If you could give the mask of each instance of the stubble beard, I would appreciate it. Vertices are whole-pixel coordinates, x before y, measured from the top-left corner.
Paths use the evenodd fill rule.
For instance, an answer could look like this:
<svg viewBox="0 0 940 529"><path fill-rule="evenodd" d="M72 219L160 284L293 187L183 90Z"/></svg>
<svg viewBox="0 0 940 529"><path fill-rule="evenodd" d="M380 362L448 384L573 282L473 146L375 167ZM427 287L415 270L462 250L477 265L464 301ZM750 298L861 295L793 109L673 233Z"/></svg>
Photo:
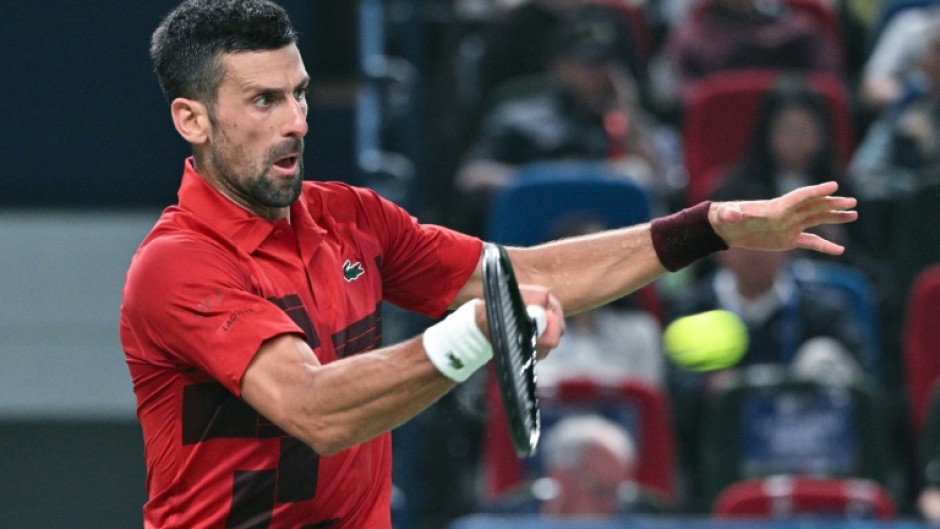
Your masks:
<svg viewBox="0 0 940 529"><path fill-rule="evenodd" d="M216 142L212 142L210 149L212 164L219 178L229 189L248 203L266 208L278 208L287 207L299 198L302 186L304 169L302 156L304 148L303 138L292 138L270 149L260 161L254 160L239 147L232 144L223 131ZM296 172L289 180L282 177L270 178L268 175L277 159L291 153L299 153ZM240 175L234 167L236 159L241 159L245 168Z"/></svg>

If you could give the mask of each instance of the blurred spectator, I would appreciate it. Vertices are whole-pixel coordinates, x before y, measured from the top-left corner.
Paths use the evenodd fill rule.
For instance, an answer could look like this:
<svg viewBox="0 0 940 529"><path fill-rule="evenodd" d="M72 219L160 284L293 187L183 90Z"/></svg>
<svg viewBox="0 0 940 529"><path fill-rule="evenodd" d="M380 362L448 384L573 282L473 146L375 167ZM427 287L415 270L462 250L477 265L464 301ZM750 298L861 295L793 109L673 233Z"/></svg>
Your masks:
<svg viewBox="0 0 940 529"><path fill-rule="evenodd" d="M833 287L796 281L789 264L795 256L794 252L759 252L741 249L729 249L715 255L711 262L714 268L682 297L674 301L673 317L678 317L715 309L729 310L742 318L748 330L749 344L744 357L736 368L766 364L787 366L801 376L822 378L834 382L846 382L875 379L876 373L865 373L861 359L877 358L878 344L867 342L862 322L855 319L856 313L849 300ZM703 415L704 398L712 384L718 383L729 371L702 373L677 369L670 371L670 391L673 401L682 467L689 473L689 484L698 483L700 419ZM727 182L712 194L714 200L751 200L766 196L770 191L759 186Z"/></svg>
<svg viewBox="0 0 940 529"><path fill-rule="evenodd" d="M470 148L456 177L456 186L464 193L476 193L482 199L463 201L477 210L468 212L471 228L479 223L489 195L509 183L517 166L532 162L572 159L591 160L615 160L624 173L650 187L657 186L659 155L651 138L653 125L638 103L635 81L615 59L616 26L604 18L588 17L562 26L553 38L549 70L546 77L519 81L501 89L509 94L485 116L480 135Z"/></svg>
<svg viewBox="0 0 940 529"><path fill-rule="evenodd" d="M608 305L566 317L566 332L559 345L550 356L537 365L538 385L543 388L550 387L567 378L586 378L597 381L616 383L628 378L641 380L654 387L662 388L664 384L664 361L661 350L662 330L660 323L653 314L643 309L628 307L623 303ZM591 234L602 230L606 227L599 221L586 216L579 216L575 218L563 218L553 230L554 238Z"/></svg>
<svg viewBox="0 0 940 529"><path fill-rule="evenodd" d="M877 120L870 126L849 165L848 175L859 202L860 220L853 229L861 246L878 259L878 263L889 273L898 273L894 256L883 251L895 243L895 230L910 229L899 224L903 201L911 199L921 189L938 183L937 172L940 167L940 16L934 16L920 37L907 39L905 46L913 50L916 74L908 77L921 80L907 87L908 95L901 101L882 111ZM901 273L898 277L898 296L903 296L909 274Z"/></svg>
<svg viewBox="0 0 940 529"><path fill-rule="evenodd" d="M563 418L548 435L544 443L546 475L557 484L556 494L546 499L541 508L542 513L554 515L608 515L617 513L622 509L621 486L632 484L637 454L634 442L627 432L615 424L596 416Z"/></svg>
<svg viewBox="0 0 940 529"><path fill-rule="evenodd" d="M918 496L917 501L917 508L923 518L932 525L940 525L940 459L936 458L929 460L925 468L925 484Z"/></svg>
<svg viewBox="0 0 940 529"><path fill-rule="evenodd" d="M861 365L856 358L872 358L878 355L863 352L877 344L867 344L862 339L864 335L859 330L860 322L854 320L854 311L843 296L818 285L809 286L795 280L787 267L794 255L790 252L773 252L762 254L750 250L730 249L717 255L717 269L685 299L679 302L676 316L692 314L714 309L726 309L742 317L749 331L749 347L738 367L765 363L789 365L797 361L806 350L807 344L816 338L830 338L824 342L836 352L835 356L843 358L845 372L853 377L861 374Z"/></svg>
<svg viewBox="0 0 940 529"><path fill-rule="evenodd" d="M752 132L750 145L745 155L727 174L725 180L733 187L739 187L739 181L760 186L769 194L784 194L801 186L810 185L834 180L844 184L836 147L833 123L824 96L796 79L787 79L764 99Z"/></svg>
<svg viewBox="0 0 940 529"><path fill-rule="evenodd" d="M634 477L637 455L635 443L627 430L598 414L568 416L558 421L547 433L541 447L541 457L544 464L544 477L523 485L520 489L509 492L491 510L504 513L538 513L548 516L612 516L647 511L650 507Z"/></svg>
<svg viewBox="0 0 940 529"><path fill-rule="evenodd" d="M694 81L713 72L736 69L771 69L824 72L840 76L845 74L844 53L837 41L810 15L793 9L782 0L700 0L682 22L672 28L666 42L653 86L655 93L667 103L675 103Z"/></svg>
<svg viewBox="0 0 940 529"><path fill-rule="evenodd" d="M641 58L637 55L634 31L624 13L611 6L589 0L528 0L510 9L495 18L490 26L483 31L481 56L479 60L479 100L484 103L497 87L511 80L530 75L544 74L550 67L554 45L553 40L561 28L578 20L600 20L613 28L611 44L612 59L627 70L635 77L643 79L646 73L641 66Z"/></svg>
<svg viewBox="0 0 940 529"><path fill-rule="evenodd" d="M860 89L861 101L876 112L885 109L902 100L912 92L917 93L923 91L925 82L929 82L920 70L924 46L932 27L935 27L940 19L940 5L911 7L902 10L891 18L878 36L870 55L864 67Z"/></svg>
<svg viewBox="0 0 940 529"><path fill-rule="evenodd" d="M840 182L840 194L852 196L838 156L833 121L824 96L796 78L784 78L779 85L765 97L755 122L748 149L742 159L733 165L724 178L729 190L753 186L754 192L766 196L784 194L799 187L831 181ZM824 227L824 235L845 244L850 237L848 228L840 224Z"/></svg>
<svg viewBox="0 0 940 529"><path fill-rule="evenodd" d="M909 94L904 101L884 111L879 119L871 126L850 165L850 176L860 199L892 201L912 192L920 185L927 182L940 166L940 10L934 17L919 20L926 24L916 36L905 34L904 46L912 56L914 76L920 81L908 87ZM906 13L901 13L894 19L900 22Z"/></svg>

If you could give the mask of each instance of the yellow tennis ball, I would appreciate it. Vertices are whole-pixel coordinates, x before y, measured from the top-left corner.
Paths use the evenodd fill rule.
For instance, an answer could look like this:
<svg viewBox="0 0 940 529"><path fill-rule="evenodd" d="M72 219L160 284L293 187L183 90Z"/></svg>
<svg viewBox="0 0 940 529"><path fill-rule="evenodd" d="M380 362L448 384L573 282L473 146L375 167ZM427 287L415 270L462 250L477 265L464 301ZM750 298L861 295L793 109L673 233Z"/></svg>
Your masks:
<svg viewBox="0 0 940 529"><path fill-rule="evenodd" d="M665 354L679 367L695 371L708 371L730 367L740 361L748 348L748 331L742 320L734 313L724 310L712 310L679 318L668 325L663 334L663 345Z"/></svg>

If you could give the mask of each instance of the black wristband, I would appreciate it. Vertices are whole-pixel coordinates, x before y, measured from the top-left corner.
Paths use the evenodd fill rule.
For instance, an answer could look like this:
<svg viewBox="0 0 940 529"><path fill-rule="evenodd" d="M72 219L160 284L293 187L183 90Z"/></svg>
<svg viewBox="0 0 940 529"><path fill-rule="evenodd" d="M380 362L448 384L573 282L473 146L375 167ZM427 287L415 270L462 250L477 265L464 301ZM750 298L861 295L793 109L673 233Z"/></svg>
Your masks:
<svg viewBox="0 0 940 529"><path fill-rule="evenodd" d="M660 261L667 270L675 272L697 260L718 251L728 249L728 245L715 232L707 218L711 202L707 201L673 214L653 220L651 224L651 235L653 247Z"/></svg>

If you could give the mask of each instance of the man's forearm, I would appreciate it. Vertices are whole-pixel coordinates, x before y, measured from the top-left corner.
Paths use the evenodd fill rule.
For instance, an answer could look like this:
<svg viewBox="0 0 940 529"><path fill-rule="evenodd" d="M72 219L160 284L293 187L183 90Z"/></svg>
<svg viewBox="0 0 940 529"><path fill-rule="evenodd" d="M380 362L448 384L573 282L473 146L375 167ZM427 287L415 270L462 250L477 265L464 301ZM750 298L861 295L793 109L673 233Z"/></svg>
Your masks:
<svg viewBox="0 0 940 529"><path fill-rule="evenodd" d="M657 256L652 243L650 225L647 223L631 227L571 238L544 244L529 248L509 248L519 283L546 285L561 302L566 313L570 314L590 309L621 297L655 280L667 271Z"/></svg>
<svg viewBox="0 0 940 529"><path fill-rule="evenodd" d="M242 397L264 416L320 453L329 454L372 438L407 421L454 387L455 383L441 374L428 360L419 337L392 346L321 365L301 339L291 335L284 335L264 343L242 379Z"/></svg>
<svg viewBox="0 0 940 529"><path fill-rule="evenodd" d="M711 202L704 202L695 206L635 227L605 232L597 235L571 239L534 248L533 255L521 254L519 263L525 267L523 278L544 281L559 298L569 312L577 312L603 304L628 294L654 280L667 271L676 271L711 253L728 248L727 244L714 230L709 216L712 211Z"/></svg>
<svg viewBox="0 0 940 529"><path fill-rule="evenodd" d="M548 243L530 248L510 248L510 254L519 282L548 287L562 303L566 312L573 313L589 309L626 295L658 278L668 270L675 271L715 251L730 247L769 251L778 251L799 248L831 255L841 255L845 247L807 231L821 225L850 223L857 219L855 198L833 196L839 187L835 181L800 188L780 197L768 200L704 203L645 224ZM482 296L481 269L479 265L450 305L455 308L467 300Z"/></svg>

